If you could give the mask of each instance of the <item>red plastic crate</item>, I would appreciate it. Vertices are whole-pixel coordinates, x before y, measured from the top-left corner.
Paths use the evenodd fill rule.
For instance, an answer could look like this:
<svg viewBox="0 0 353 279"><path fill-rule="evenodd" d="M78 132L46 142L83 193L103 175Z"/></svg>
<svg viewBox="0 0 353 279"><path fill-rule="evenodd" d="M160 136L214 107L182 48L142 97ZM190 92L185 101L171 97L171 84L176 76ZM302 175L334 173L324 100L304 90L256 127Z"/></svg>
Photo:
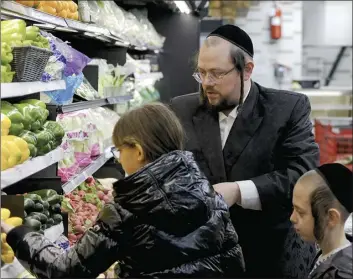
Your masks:
<svg viewBox="0 0 353 279"><path fill-rule="evenodd" d="M344 158L352 155L353 148L352 147L352 129L351 124L342 126L338 125L327 124L315 118L315 140L319 146L320 150L320 164L331 163Z"/></svg>

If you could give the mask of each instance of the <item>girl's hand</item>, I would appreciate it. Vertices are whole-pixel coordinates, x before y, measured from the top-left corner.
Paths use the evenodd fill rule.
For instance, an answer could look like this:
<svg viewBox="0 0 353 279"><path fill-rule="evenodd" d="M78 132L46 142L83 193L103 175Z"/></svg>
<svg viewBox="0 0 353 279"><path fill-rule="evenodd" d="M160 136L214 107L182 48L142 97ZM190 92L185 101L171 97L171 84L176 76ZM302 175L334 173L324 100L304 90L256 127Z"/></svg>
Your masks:
<svg viewBox="0 0 353 279"><path fill-rule="evenodd" d="M5 223L4 221L1 221L1 232L8 234L14 227Z"/></svg>

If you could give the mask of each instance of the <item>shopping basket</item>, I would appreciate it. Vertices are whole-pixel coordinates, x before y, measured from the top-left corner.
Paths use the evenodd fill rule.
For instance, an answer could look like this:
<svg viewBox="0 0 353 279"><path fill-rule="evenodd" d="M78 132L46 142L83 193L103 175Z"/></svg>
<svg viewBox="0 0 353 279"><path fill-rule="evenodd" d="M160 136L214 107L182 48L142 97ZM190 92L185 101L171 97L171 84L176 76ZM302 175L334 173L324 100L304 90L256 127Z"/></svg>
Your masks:
<svg viewBox="0 0 353 279"><path fill-rule="evenodd" d="M320 164L330 163L338 161L342 162L348 167L352 170L352 118L326 117L322 117L314 119L315 136L315 140L319 146L320 150Z"/></svg>
<svg viewBox="0 0 353 279"><path fill-rule="evenodd" d="M47 49L31 46L26 46L22 47L13 47L13 60L11 64L12 69L15 71L14 82L25 82L40 81L48 61L53 52Z"/></svg>

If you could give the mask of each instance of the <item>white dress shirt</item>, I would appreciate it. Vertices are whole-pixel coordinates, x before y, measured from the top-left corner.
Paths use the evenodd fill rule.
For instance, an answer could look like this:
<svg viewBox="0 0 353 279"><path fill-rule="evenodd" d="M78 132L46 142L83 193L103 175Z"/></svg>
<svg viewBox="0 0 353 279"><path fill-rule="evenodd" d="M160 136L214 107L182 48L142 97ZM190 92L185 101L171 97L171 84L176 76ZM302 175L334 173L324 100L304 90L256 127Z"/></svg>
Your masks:
<svg viewBox="0 0 353 279"><path fill-rule="evenodd" d="M246 209L261 210L261 203L257 189L253 181L249 180L243 181L237 181L240 190L241 196L241 202L240 206ZM231 129L237 116L237 106L226 116L223 112L219 112L219 119L220 131L221 135L222 149L224 148L226 142L229 135ZM244 94L244 103L249 93L250 88L249 91Z"/></svg>

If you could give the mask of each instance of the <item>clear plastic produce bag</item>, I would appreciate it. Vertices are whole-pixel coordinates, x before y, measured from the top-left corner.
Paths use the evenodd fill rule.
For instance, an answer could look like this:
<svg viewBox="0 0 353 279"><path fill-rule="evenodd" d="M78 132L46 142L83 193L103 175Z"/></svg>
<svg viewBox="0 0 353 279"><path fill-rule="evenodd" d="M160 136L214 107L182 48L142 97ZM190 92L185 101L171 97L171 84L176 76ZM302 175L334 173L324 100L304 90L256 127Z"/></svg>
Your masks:
<svg viewBox="0 0 353 279"><path fill-rule="evenodd" d="M66 61L66 65L64 69L64 75L66 76L79 75L86 66L91 60L91 59L82 53L68 45L68 43L64 42L60 39L49 33L42 31L41 34L47 38L48 38L51 46L51 50L53 51L57 50L65 57Z"/></svg>
<svg viewBox="0 0 353 279"><path fill-rule="evenodd" d="M50 103L59 105L63 105L72 103L74 93L81 84L83 80L83 75L81 72L79 75L67 76L64 75L63 80L65 81L66 85L66 89L60 90L48 91L44 93L51 98L51 99Z"/></svg>

